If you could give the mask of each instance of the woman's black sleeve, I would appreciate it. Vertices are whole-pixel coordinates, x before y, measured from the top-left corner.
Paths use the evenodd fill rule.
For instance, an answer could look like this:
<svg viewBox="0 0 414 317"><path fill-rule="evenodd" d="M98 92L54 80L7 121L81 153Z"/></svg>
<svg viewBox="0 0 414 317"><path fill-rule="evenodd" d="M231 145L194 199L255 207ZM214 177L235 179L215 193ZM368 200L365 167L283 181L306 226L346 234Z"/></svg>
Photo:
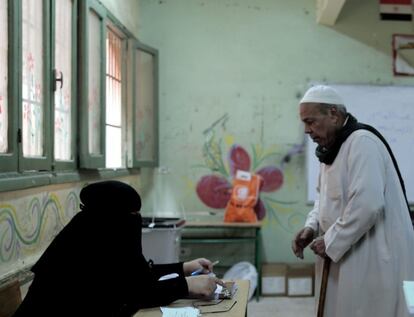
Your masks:
<svg viewBox="0 0 414 317"><path fill-rule="evenodd" d="M128 278L125 282L127 291L125 302L128 313L133 313L142 308L165 306L178 299L188 297L188 288L186 280L183 274L179 274L178 277L162 281L158 281L160 273L171 273L181 266L181 273L182 271L182 265L176 264L171 266L172 271L163 265L159 268L160 270L150 267L143 257L142 257L135 269L128 270L130 273Z"/></svg>
<svg viewBox="0 0 414 317"><path fill-rule="evenodd" d="M183 264L184 263L180 262L179 263L163 264L153 264L152 266L152 270L155 275L159 278L162 276L173 273L176 273L181 276L184 276L183 268Z"/></svg>

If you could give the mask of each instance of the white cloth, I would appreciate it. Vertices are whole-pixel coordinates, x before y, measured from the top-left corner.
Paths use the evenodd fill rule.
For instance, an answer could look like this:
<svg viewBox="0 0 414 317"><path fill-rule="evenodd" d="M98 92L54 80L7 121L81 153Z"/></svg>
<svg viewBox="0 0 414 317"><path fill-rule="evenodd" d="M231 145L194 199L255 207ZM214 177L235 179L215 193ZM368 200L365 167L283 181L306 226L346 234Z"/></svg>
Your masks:
<svg viewBox="0 0 414 317"><path fill-rule="evenodd" d="M321 103L339 105L344 105L343 100L336 90L328 86L322 85L317 85L308 89L299 103Z"/></svg>
<svg viewBox="0 0 414 317"><path fill-rule="evenodd" d="M414 280L414 233L398 177L390 157L383 143L373 134L365 130L357 130L344 142L333 164L329 166L321 163L318 189L320 198L315 203L314 209L309 213L305 225L325 233L324 238L327 254L332 260L328 282L325 306L325 317L398 317L409 316L403 295L402 286L403 280ZM321 258L317 256L316 271L316 296L318 301L323 263Z"/></svg>

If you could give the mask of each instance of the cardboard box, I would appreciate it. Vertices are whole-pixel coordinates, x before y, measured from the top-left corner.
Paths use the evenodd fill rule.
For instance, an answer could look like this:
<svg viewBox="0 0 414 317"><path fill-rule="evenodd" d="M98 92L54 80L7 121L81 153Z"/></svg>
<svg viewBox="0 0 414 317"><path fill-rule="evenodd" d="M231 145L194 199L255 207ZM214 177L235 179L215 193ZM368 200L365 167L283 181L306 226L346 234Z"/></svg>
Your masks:
<svg viewBox="0 0 414 317"><path fill-rule="evenodd" d="M287 282L286 286L287 290L287 296L295 297L306 296L314 296L314 264L289 264L287 271Z"/></svg>
<svg viewBox="0 0 414 317"><path fill-rule="evenodd" d="M261 295L266 296L286 296L286 281L287 265L279 263L267 263L262 265L262 272L261 291Z"/></svg>

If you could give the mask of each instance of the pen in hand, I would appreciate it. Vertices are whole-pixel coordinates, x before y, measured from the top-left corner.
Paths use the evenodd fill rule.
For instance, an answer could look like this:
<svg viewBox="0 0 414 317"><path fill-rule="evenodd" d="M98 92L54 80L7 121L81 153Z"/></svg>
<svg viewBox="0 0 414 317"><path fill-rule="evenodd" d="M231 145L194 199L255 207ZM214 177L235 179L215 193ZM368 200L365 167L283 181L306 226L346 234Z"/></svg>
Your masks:
<svg viewBox="0 0 414 317"><path fill-rule="evenodd" d="M196 270L191 273L191 276L195 276L201 274L203 272L204 268L200 268ZM214 262L213 261L212 266L213 266L219 263L219 260L218 260Z"/></svg>

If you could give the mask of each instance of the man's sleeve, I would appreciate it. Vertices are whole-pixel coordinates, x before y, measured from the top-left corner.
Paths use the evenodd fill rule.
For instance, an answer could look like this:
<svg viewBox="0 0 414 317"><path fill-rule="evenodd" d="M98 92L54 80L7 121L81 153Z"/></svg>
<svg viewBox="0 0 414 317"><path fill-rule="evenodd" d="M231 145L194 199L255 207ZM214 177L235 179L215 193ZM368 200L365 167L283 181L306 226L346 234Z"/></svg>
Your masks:
<svg viewBox="0 0 414 317"><path fill-rule="evenodd" d="M313 208L308 214L304 227L309 227L313 229L316 235L318 233L319 229L319 202L320 182L320 173L319 171L318 180L318 184L316 190L317 191Z"/></svg>
<svg viewBox="0 0 414 317"><path fill-rule="evenodd" d="M318 222L319 214L319 200L318 196L319 196L318 194L317 197L316 197L313 209L310 211L307 217L304 227L309 227L313 229L315 233L316 234L317 234L319 226L319 220Z"/></svg>

